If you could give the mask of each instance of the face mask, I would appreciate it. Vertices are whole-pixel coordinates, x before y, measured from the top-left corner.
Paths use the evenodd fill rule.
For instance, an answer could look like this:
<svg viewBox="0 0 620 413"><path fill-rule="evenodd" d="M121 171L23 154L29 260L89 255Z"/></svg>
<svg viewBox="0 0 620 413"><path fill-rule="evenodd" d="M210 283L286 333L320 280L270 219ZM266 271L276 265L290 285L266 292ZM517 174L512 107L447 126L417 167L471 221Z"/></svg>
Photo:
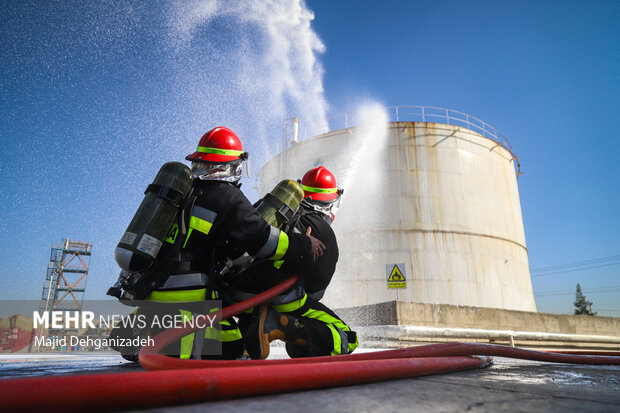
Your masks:
<svg viewBox="0 0 620 413"><path fill-rule="evenodd" d="M325 216L327 222L331 224L335 217L335 212L339 209L341 197L340 196L332 201L327 202L319 201L312 200L311 198L305 198L302 203L307 209L311 209Z"/></svg>
<svg viewBox="0 0 620 413"><path fill-rule="evenodd" d="M194 162L192 164L192 171L195 179L206 180L212 180L236 183L241 179L242 171L242 161L237 162L223 163L216 163Z"/></svg>

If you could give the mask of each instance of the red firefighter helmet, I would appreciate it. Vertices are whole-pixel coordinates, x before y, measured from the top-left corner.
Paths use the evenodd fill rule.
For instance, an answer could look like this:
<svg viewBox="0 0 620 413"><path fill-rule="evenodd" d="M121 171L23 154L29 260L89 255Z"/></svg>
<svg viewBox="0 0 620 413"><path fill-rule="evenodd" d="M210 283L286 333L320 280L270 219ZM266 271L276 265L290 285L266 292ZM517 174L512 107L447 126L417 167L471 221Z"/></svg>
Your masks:
<svg viewBox="0 0 620 413"><path fill-rule="evenodd" d="M237 135L231 130L225 127L216 127L203 135L200 140L196 151L184 159L194 162L225 163L247 159L249 155L243 149L241 141Z"/></svg>
<svg viewBox="0 0 620 413"><path fill-rule="evenodd" d="M337 187L335 177L328 169L322 166L310 170L304 175L301 181L301 184L304 191L304 198L310 198L311 200L330 203L339 199L343 191Z"/></svg>

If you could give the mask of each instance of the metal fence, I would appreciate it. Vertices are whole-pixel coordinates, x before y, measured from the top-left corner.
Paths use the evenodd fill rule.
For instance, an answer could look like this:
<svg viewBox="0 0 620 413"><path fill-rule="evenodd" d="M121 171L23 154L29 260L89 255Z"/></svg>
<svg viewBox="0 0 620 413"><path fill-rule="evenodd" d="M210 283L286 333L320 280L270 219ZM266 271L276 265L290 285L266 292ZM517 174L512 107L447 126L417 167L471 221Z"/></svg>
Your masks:
<svg viewBox="0 0 620 413"><path fill-rule="evenodd" d="M464 127L480 134L496 142L512 151L512 148L507 138L494 127L476 117L460 111L438 107L417 105L404 105L400 106L390 106L386 107L390 122L427 122L442 123L451 125ZM330 126L330 130L344 129L358 125L361 121L353 112L345 112L328 118L328 122Z"/></svg>
<svg viewBox="0 0 620 413"><path fill-rule="evenodd" d="M416 105L385 106L388 116L388 122L426 122L439 123L463 127L475 132L495 142L509 152L514 163L517 178L522 174L519 157L515 155L507 138L494 127L476 117L466 113L450 109L430 106ZM363 123L363 119L359 119L359 114L352 112L344 112L327 118L328 130L313 130L305 125L300 124L299 138L303 140L329 132L357 126ZM285 151L291 144L292 129L291 121L298 118L291 118L284 121L283 146Z"/></svg>

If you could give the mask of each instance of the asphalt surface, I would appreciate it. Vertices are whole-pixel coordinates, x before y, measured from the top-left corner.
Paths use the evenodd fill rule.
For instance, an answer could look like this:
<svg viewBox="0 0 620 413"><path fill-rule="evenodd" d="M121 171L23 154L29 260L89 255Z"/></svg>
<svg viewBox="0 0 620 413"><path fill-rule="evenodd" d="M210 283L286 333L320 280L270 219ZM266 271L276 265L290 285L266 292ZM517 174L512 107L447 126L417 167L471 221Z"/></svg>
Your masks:
<svg viewBox="0 0 620 413"><path fill-rule="evenodd" d="M269 412L278 411L299 413L308 412L463 412L557 412L620 412L620 366L587 366L538 362L495 357L493 365L483 369L352 386L240 399L179 406L171 406L147 410L155 412L201 412L206 410L221 412ZM139 366L126 363L123 359L115 355L80 356L52 354L38 355L0 355L0 374L3 378L45 375L141 371ZM273 358L284 357L283 348L272 348Z"/></svg>

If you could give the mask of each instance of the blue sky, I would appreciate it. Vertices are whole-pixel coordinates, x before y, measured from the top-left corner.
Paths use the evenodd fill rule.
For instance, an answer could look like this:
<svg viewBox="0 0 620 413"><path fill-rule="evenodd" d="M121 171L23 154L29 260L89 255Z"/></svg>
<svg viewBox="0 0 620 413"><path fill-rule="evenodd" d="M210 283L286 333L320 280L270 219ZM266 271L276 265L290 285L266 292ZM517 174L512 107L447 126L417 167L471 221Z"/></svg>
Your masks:
<svg viewBox="0 0 620 413"><path fill-rule="evenodd" d="M270 53L267 20L294 12L294 2L274 1L274 10L219 10L213 18L213 2L138 2L122 1L1 2L0 29L0 186L1 200L0 233L5 246L0 253L2 298L38 299L52 245L65 237L94 242L87 298L101 298L118 273L111 253L141 198L141 191L164 161L181 159L194 148L199 136L210 127L224 123L240 133L253 156L253 170L273 154L282 131L282 120L310 107L333 114L352 110L361 100L374 99L389 105L415 104L444 107L469 113L495 126L508 138L522 165L519 189L538 311L570 313L577 282L600 315L620 316L620 258L595 262L592 269L547 274L536 269L620 255L620 168L617 161L620 150L616 125L620 123L620 6L618 2L526 1L501 2L451 1L308 1L305 6L315 14L309 29L300 24L301 34L285 33L293 44L284 59L301 60L309 49L319 61L307 63L314 69L312 79L302 76L283 83L289 74ZM312 106L289 89L292 85L311 97ZM323 95L314 86L322 83Z"/></svg>

